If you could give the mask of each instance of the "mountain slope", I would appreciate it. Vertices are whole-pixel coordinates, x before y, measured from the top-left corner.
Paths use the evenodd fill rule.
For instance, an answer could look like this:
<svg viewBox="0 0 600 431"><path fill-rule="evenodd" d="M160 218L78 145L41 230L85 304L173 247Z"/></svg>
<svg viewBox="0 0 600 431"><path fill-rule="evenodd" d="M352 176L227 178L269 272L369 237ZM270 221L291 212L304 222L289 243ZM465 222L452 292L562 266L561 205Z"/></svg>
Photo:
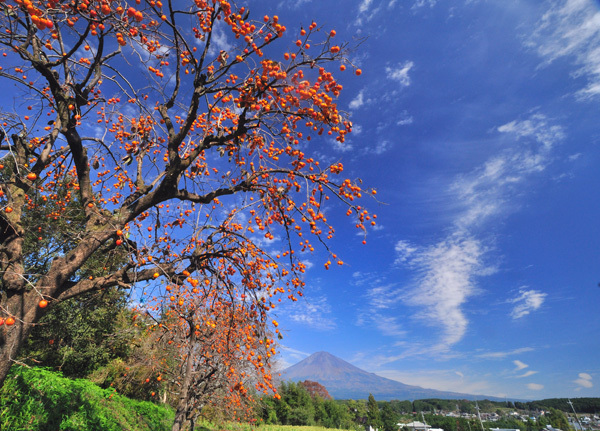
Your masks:
<svg viewBox="0 0 600 431"><path fill-rule="evenodd" d="M366 399L371 392L377 400L409 400L429 398L454 399L495 399L491 397L487 397L451 392L447 392L407 385L400 382L378 376L363 370L327 352L317 352L298 363L283 370L281 378L285 381L291 380L296 381L312 380L322 384L335 399Z"/></svg>

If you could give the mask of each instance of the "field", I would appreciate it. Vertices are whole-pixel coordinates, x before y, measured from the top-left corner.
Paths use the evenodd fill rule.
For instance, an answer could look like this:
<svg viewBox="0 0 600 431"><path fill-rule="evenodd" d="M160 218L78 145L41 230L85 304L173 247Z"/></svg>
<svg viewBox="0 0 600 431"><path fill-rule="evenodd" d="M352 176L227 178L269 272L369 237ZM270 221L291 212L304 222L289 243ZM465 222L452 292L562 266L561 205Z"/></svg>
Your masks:
<svg viewBox="0 0 600 431"><path fill-rule="evenodd" d="M231 423L221 427L216 427L208 425L203 428L213 431L336 431L336 429L320 427L318 426L303 426L281 425L263 425L253 426L249 424Z"/></svg>

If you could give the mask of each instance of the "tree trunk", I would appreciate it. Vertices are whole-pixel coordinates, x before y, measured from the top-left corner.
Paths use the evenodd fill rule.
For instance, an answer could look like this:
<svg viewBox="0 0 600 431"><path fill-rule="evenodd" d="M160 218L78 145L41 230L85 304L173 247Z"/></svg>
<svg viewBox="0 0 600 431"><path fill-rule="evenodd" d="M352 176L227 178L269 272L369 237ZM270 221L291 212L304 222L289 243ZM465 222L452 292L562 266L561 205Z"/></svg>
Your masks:
<svg viewBox="0 0 600 431"><path fill-rule="evenodd" d="M42 313L38 306L40 296L34 289L21 295L17 294L10 297L1 298L0 304L15 320L15 324L10 326L5 324L0 327L0 386L1 388L12 366L17 358L23 344L28 337L34 325L39 319Z"/></svg>
<svg viewBox="0 0 600 431"><path fill-rule="evenodd" d="M176 411L174 422L172 427L172 431L180 431L185 423L186 421L188 410L188 406L190 399L190 389L193 377L194 359L192 353L193 347L195 340L195 335L193 330L190 330L189 347L188 353L182 368L183 378L180 387L181 390L178 401ZM189 328L194 328L191 324Z"/></svg>
<svg viewBox="0 0 600 431"><path fill-rule="evenodd" d="M177 409L175 416L174 422L172 427L172 431L179 431L182 429L186 419L185 420L186 414L184 410Z"/></svg>

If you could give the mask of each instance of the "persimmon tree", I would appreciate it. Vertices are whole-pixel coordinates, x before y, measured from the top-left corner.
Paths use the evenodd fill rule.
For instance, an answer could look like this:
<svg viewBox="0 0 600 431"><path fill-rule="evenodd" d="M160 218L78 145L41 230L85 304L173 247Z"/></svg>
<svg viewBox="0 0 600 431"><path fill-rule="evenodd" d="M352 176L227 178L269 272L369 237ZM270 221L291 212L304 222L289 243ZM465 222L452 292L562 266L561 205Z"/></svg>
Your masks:
<svg viewBox="0 0 600 431"><path fill-rule="evenodd" d="M331 255L324 266L342 262L326 247L334 232L323 206L343 206L360 230L374 218L355 202L366 192L354 181L341 178L342 163L321 163L310 154L320 135L342 142L353 126L335 102L342 88L335 75L353 66L344 55L348 45L336 43L335 32L318 28L316 23L293 33L291 46L275 46L289 32L276 16L251 17L248 9L224 0L165 1L157 0L0 0L0 77L5 89L0 114L0 281L0 384L5 378L25 339L49 304L114 285L128 290L147 282L155 289L150 296L137 291L134 296L145 299L144 313L170 313L166 334L173 334L191 380L179 383L196 391L197 378L212 362L198 360L206 343L211 343L220 366L229 365L237 394L246 389L241 370L249 364L268 377L267 359L257 361L258 349L272 344L265 335L274 329L268 313L280 299L296 300L304 292L302 252L311 252L318 243ZM65 238L44 263L32 265L27 251L33 249L27 241L39 241L42 248L47 229L64 231ZM214 32L225 32L235 43L221 50ZM25 214L43 207L36 219ZM271 390L265 379L257 387Z"/></svg>
<svg viewBox="0 0 600 431"><path fill-rule="evenodd" d="M171 306L163 307L163 318L149 329L158 342L167 343L163 351L157 369L163 370L161 378L167 380L166 388L176 409L175 425L172 429L178 429L186 421L193 423L206 406L215 414L224 410L229 414L235 411L238 419L252 416L252 393L257 390L266 393L275 391L269 369L270 358L276 353L274 340L269 336L264 312L251 304L224 298L214 286L219 280L212 281L194 288L191 293L183 286L169 286ZM221 287L233 293L238 289Z"/></svg>

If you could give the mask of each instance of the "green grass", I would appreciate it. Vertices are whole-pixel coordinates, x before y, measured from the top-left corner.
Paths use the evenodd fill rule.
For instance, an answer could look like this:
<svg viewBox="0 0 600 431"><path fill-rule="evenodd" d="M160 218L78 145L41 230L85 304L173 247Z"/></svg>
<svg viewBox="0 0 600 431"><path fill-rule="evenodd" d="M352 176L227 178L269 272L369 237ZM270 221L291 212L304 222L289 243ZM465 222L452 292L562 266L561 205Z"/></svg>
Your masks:
<svg viewBox="0 0 600 431"><path fill-rule="evenodd" d="M201 430L218 431L336 431L335 429L316 426L304 426L282 425L267 425L263 424L259 425L254 425L239 423L229 423L219 426L204 423Z"/></svg>
<svg viewBox="0 0 600 431"><path fill-rule="evenodd" d="M294 431L298 430L305 431L335 431L331 428L327 428L316 426L303 426L281 425L264 425L259 427L261 430L270 431Z"/></svg>
<svg viewBox="0 0 600 431"><path fill-rule="evenodd" d="M93 430L104 431L161 431L170 429L174 418L174 413L171 409L149 402L133 400L117 394L114 390L101 388L85 379L70 380L57 373L42 369L13 366L11 372L0 389L0 422L3 431L26 431L30 430L75 431Z"/></svg>

